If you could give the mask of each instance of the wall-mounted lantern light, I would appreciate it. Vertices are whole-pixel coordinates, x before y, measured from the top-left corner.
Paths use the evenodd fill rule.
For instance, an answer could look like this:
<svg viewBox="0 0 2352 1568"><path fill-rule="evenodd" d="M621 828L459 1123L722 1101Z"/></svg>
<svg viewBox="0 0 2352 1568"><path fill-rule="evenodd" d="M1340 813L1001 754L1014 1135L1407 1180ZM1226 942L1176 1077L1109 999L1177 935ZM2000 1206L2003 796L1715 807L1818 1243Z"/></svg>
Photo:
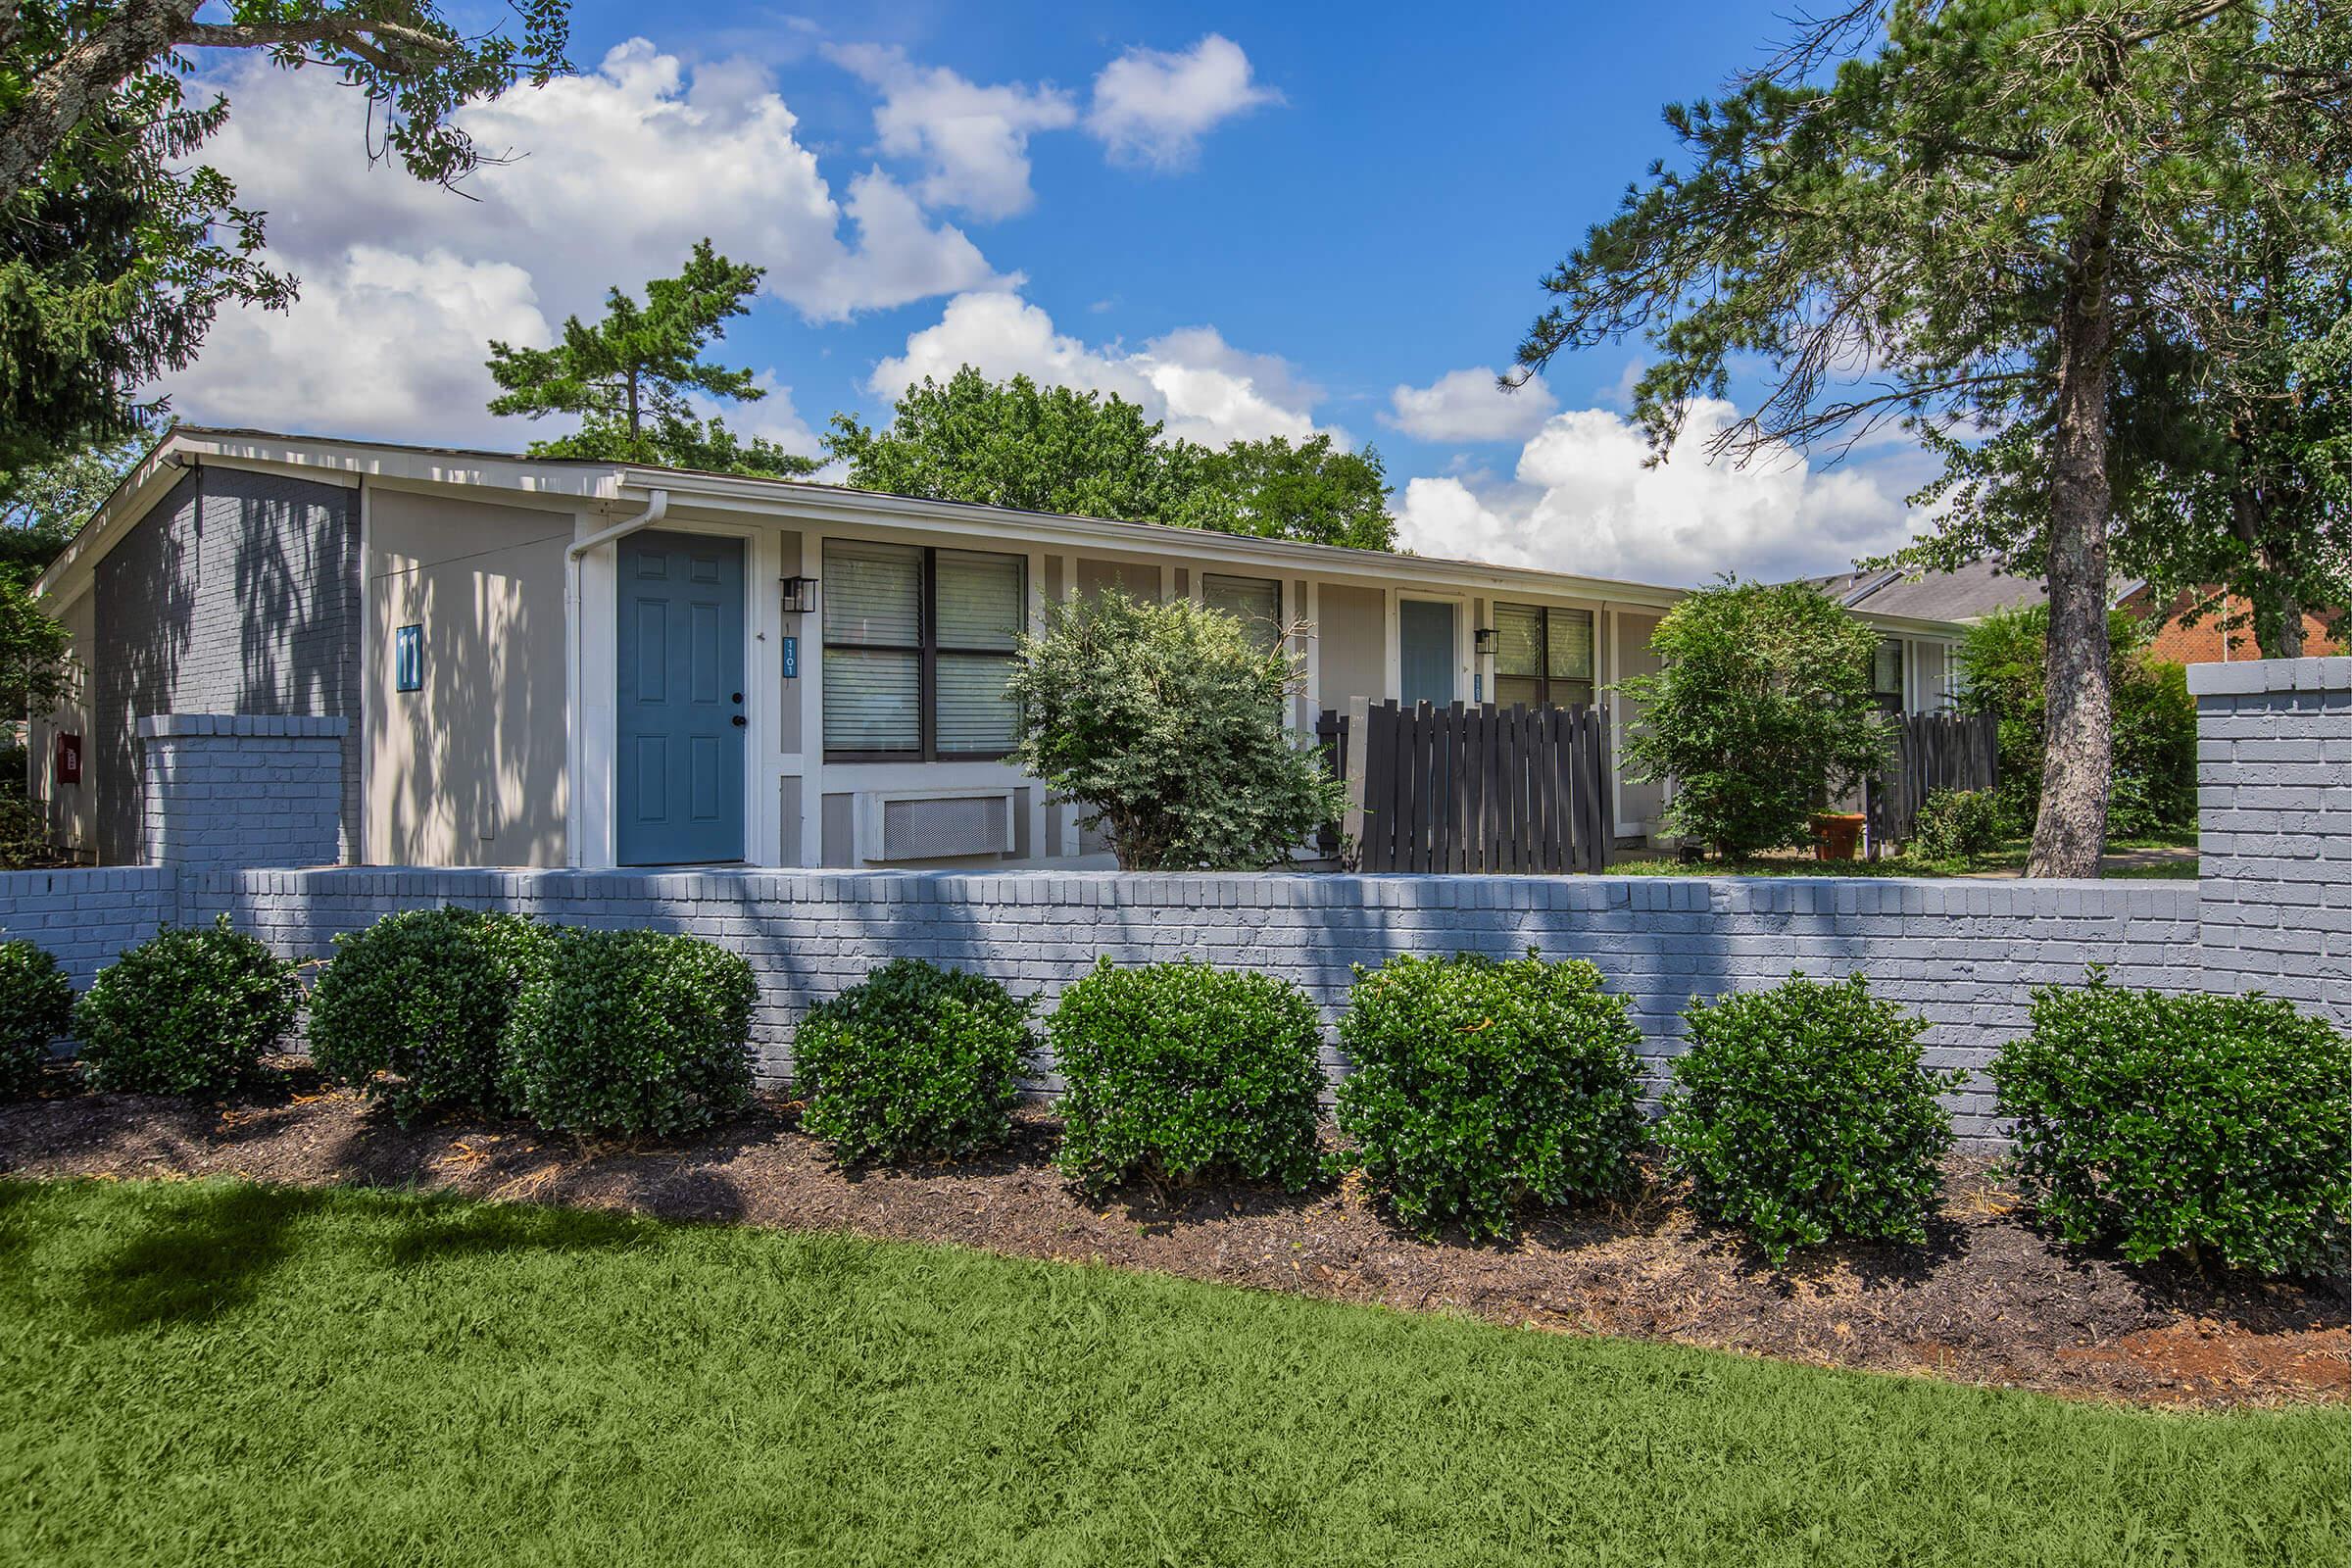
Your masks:
<svg viewBox="0 0 2352 1568"><path fill-rule="evenodd" d="M816 608L818 579L811 576L794 576L781 579L782 611L787 613L805 614L813 612Z"/></svg>
<svg viewBox="0 0 2352 1568"><path fill-rule="evenodd" d="M1476 652L1482 656L1496 652L1498 640L1498 629L1492 627L1480 627L1474 631L1474 641Z"/></svg>

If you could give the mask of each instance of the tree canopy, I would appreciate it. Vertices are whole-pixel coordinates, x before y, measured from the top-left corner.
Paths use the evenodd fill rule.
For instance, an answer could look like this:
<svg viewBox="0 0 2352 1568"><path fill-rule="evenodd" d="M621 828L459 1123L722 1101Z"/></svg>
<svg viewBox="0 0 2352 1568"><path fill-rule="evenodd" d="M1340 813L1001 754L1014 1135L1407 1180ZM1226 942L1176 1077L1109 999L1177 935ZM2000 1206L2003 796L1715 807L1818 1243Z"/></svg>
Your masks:
<svg viewBox="0 0 2352 1568"><path fill-rule="evenodd" d="M1395 523L1386 507L1391 491L1378 451L1368 447L1359 453L1336 446L1329 434L1316 434L1294 446L1280 434L1257 441L1238 440L1200 460L1200 482L1229 501L1231 510L1225 520L1207 523L1232 531L1323 544L1386 551L1395 549Z"/></svg>
<svg viewBox="0 0 2352 1568"><path fill-rule="evenodd" d="M706 238L698 242L679 276L650 280L643 305L616 286L608 292L606 316L594 323L567 317L556 345L542 350L491 341L488 368L503 392L488 404L490 413L538 418L559 413L580 417L576 432L528 447L534 456L597 459L773 476L807 474L818 465L761 437L741 437L714 415L705 420L695 415L689 394L743 404L766 397L750 369L729 368L700 356L723 334L725 320L744 315L765 270L730 262Z"/></svg>
<svg viewBox="0 0 2352 1568"><path fill-rule="evenodd" d="M1319 434L1294 445L1283 436L1232 443L1219 452L1167 436L1163 425L1121 397L1039 383L1020 373L997 383L967 365L943 383L928 376L896 399L890 423L876 430L849 414L836 414L824 440L829 455L848 464L848 483L885 493L1124 520L1137 520L1376 549L1394 548L1394 525L1384 507L1389 490L1377 451L1351 452Z"/></svg>
<svg viewBox="0 0 2352 1568"><path fill-rule="evenodd" d="M90 443L23 469L0 471L0 568L17 567L31 575L44 570L114 489L123 475L150 451L153 443L143 435L119 440Z"/></svg>
<svg viewBox="0 0 2352 1568"><path fill-rule="evenodd" d="M2047 754L2031 867L2035 875L2092 875L2102 842L2112 743L2106 602L2122 360L2136 341L2224 342L2196 332L2232 285L2207 239L2231 224L2283 221L2346 157L2352 78L2343 7L2327 0L1859 0L1802 25L1790 45L1722 98L1666 110L1689 167L1658 165L1544 281L1555 300L1521 344L1519 362L1531 373L1560 353L1642 332L1658 356L1637 384L1637 414L1662 455L1699 397L1723 397L1753 373L1763 390L1714 448L1747 457L1785 444L1841 451L1888 419L1972 449L1979 433L2011 440L2040 466L2029 554L2048 573L2051 622Z"/></svg>
<svg viewBox="0 0 2352 1568"><path fill-rule="evenodd" d="M294 297L295 281L264 265L262 214L239 206L232 182L197 160L202 144L226 122L225 98L190 102L184 88L188 48L261 50L281 67L325 66L361 87L380 150L417 178L453 185L494 156L476 148L454 117L465 105L564 69L567 9L562 0L521 0L519 33L465 34L429 0L230 0L208 7L191 0L30 0L0 18L0 469L19 466L87 440L119 437L150 423L163 405L139 398L144 385L191 364L218 310L228 304L281 309Z"/></svg>

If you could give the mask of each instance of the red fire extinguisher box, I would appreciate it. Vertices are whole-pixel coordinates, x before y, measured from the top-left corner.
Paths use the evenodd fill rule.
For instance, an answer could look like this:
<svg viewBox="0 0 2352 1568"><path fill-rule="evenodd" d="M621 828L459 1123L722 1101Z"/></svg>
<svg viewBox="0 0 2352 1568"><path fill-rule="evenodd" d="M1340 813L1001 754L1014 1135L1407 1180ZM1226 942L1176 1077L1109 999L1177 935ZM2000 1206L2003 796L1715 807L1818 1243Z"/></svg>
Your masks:
<svg viewBox="0 0 2352 1568"><path fill-rule="evenodd" d="M59 732L56 737L56 779L61 784L77 784L81 783L82 756L81 736L74 733Z"/></svg>

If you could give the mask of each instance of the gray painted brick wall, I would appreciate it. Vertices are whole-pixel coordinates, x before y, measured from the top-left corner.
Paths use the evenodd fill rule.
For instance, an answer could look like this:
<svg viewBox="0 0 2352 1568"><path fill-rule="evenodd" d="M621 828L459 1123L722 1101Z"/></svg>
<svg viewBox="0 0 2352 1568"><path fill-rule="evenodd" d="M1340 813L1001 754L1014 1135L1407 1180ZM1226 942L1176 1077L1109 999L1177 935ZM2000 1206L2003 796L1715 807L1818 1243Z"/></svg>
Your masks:
<svg viewBox="0 0 2352 1568"><path fill-rule="evenodd" d="M20 871L0 874L0 936L35 942L56 956L77 990L85 989L99 970L123 951L180 919L176 873L169 867L135 867Z"/></svg>
<svg viewBox="0 0 2352 1568"><path fill-rule="evenodd" d="M136 861L144 834L136 721L165 712L297 715L345 719L342 821L356 834L359 823L360 550L356 491L339 486L223 467L193 468L97 565L91 654L94 708L88 747L96 791L97 856L108 865ZM354 859L356 845L347 840L330 859Z"/></svg>
<svg viewBox="0 0 2352 1568"><path fill-rule="evenodd" d="M766 1076L788 1076L790 1033L800 1014L892 956L910 954L986 972L1048 1002L1102 955L1124 963L1190 956L1293 978L1336 1015L1358 964L1405 953L1522 953L1591 958L1631 1005L1655 1076L1680 1045L1680 1011L1690 998L1773 984L1795 968L1825 978L1865 971L1879 993L1926 1014L1931 1061L1977 1071L2024 1023L2033 986L2079 983L2089 963L2107 963L2118 983L2175 991L2266 989L2352 1029L2346 864L2352 863L2352 661L2308 661L2190 676L2199 698L2206 861L2202 880L2068 882L1810 879L1376 877L1322 875L1138 876L1112 872L600 872L343 868L289 870L190 863L136 872L0 875L0 927L72 939L78 982L108 942L145 934L160 917L194 924L223 913L290 956L325 956L332 937L397 909L446 903L515 909L577 924L688 931L745 955L760 979L754 1041ZM1952 1102L1963 1137L1998 1136L1982 1076Z"/></svg>
<svg viewBox="0 0 2352 1568"><path fill-rule="evenodd" d="M2208 985L2217 990L2264 990L2324 1011L2352 1027L2352 657L2194 665L2187 674L2198 703L2200 849L2205 878L2201 943Z"/></svg>
<svg viewBox="0 0 2352 1568"><path fill-rule="evenodd" d="M347 720L339 718L174 713L136 720L140 758L143 861L157 865L308 866L339 862L344 843Z"/></svg>
<svg viewBox="0 0 2352 1568"><path fill-rule="evenodd" d="M1691 998L1773 984L1796 967L1826 978L1863 970L1881 993L1929 1015L1931 1062L1978 1069L2024 1018L2030 985L2079 982L2088 962L2110 963L2120 984L2194 989L2198 893L2193 884L1584 878L1572 879L1257 875L1141 877L1112 872L628 873L348 869L304 872L185 870L179 880L181 919L201 922L222 912L289 956L325 956L331 937L396 909L443 903L514 909L577 925L644 926L700 935L745 955L761 980L753 1037L765 1077L788 1077L790 1029L806 1007L841 992L892 956L915 956L987 973L1047 1003L1104 954L1124 964L1194 956L1223 966L1258 968L1300 983L1335 1019L1358 963L1375 964L1398 954L1463 951L1591 958L1629 1001L1654 1065L1680 1049L1680 1010ZM1990 1104L1980 1086L1953 1102L1965 1137L1991 1134ZM1327 1067L1344 1071L1336 1046L1327 1046Z"/></svg>

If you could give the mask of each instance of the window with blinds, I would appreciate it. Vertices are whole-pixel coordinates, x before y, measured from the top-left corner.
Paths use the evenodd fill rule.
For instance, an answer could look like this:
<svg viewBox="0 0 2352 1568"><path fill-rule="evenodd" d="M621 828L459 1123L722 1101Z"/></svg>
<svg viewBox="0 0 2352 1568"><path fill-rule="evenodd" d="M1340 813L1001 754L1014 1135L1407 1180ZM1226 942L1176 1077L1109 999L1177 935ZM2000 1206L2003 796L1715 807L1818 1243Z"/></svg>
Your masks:
<svg viewBox="0 0 2352 1568"><path fill-rule="evenodd" d="M1904 708L1904 645L1899 639L1883 637L1876 648L1873 662L1873 689L1882 708L1888 712L1901 712Z"/></svg>
<svg viewBox="0 0 2352 1568"><path fill-rule="evenodd" d="M1201 600L1205 606L1230 613L1241 619L1264 648L1271 650L1280 645L1282 633L1282 593L1280 580L1238 577L1204 573L1201 579Z"/></svg>
<svg viewBox="0 0 2352 1568"><path fill-rule="evenodd" d="M829 760L875 760L1001 757L1016 741L1016 710L1004 690L1025 614L1025 562L1019 556L838 540L824 544L822 605L824 747Z"/></svg>
<svg viewBox="0 0 2352 1568"><path fill-rule="evenodd" d="M1592 613L1588 611L1497 603L1494 607L1495 650L1495 700L1499 705L1563 706L1589 705L1594 701L1594 649Z"/></svg>

